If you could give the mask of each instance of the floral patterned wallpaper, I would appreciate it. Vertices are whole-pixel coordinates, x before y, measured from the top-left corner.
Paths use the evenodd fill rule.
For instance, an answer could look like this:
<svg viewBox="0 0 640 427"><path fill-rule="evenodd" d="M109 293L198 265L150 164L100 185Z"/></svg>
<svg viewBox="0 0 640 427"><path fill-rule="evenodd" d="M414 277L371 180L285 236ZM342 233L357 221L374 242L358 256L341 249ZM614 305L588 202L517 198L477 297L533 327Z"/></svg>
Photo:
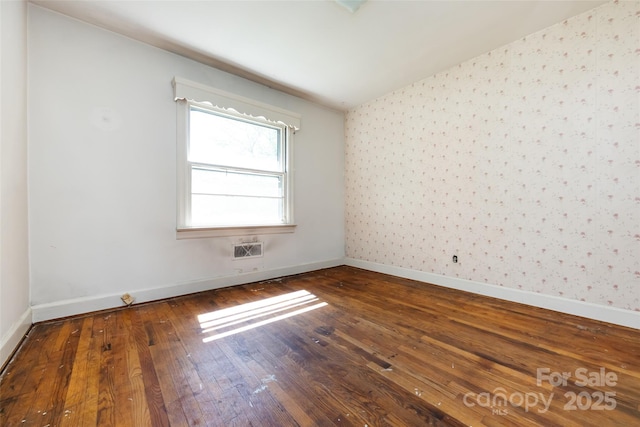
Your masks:
<svg viewBox="0 0 640 427"><path fill-rule="evenodd" d="M640 2L619 1L606 4L348 111L346 122L346 175L347 257L626 309L640 311ZM456 265L451 261L454 253L460 258Z"/></svg>

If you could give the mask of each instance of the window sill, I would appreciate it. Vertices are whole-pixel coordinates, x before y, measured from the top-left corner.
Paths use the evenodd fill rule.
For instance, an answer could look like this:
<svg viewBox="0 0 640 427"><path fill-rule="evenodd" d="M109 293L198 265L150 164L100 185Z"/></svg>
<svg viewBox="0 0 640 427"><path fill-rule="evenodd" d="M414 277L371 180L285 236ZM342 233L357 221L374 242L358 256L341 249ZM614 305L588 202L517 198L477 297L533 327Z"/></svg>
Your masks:
<svg viewBox="0 0 640 427"><path fill-rule="evenodd" d="M178 228L176 231L176 235L177 239L189 239L215 237L229 237L255 235L294 233L296 226L295 224L287 224L285 225L255 226L240 226L226 227L204 228Z"/></svg>

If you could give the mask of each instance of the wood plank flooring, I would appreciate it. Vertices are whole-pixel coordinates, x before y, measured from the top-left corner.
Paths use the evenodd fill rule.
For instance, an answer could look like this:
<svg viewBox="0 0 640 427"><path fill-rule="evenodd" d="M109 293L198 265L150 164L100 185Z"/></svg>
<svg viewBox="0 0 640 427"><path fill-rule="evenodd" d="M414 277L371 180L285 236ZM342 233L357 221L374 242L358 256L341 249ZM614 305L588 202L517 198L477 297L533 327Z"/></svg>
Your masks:
<svg viewBox="0 0 640 427"><path fill-rule="evenodd" d="M640 426L640 331L347 267L339 267L285 278L197 294L35 325L0 377L0 426L428 426Z"/></svg>

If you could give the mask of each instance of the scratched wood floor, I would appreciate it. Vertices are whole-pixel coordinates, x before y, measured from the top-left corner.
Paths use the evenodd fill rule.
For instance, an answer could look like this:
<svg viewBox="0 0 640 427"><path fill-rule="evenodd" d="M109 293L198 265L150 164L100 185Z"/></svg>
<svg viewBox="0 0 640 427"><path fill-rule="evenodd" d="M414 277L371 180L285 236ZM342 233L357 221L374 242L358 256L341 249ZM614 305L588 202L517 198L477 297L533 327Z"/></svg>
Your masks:
<svg viewBox="0 0 640 427"><path fill-rule="evenodd" d="M0 377L0 426L383 426L635 426L640 425L640 331L346 267L338 267L276 280L234 287L35 325ZM560 374L564 372L571 374L564 385ZM538 383L538 370L547 375Z"/></svg>

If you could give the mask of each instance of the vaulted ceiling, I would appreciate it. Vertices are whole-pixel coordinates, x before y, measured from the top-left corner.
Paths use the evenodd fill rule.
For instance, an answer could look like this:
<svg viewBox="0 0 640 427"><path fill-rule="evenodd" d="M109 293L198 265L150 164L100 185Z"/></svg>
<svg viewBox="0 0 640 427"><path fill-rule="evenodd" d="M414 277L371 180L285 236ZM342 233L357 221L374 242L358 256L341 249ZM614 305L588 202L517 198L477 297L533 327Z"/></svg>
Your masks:
<svg viewBox="0 0 640 427"><path fill-rule="evenodd" d="M309 0L287 1L202 0L198 1L176 0L115 1L107 0L31 0L35 4L210 65L286 92L341 110L347 109L429 76L599 5L605 1L546 1L420 0L368 0L354 14L331 0Z"/></svg>

